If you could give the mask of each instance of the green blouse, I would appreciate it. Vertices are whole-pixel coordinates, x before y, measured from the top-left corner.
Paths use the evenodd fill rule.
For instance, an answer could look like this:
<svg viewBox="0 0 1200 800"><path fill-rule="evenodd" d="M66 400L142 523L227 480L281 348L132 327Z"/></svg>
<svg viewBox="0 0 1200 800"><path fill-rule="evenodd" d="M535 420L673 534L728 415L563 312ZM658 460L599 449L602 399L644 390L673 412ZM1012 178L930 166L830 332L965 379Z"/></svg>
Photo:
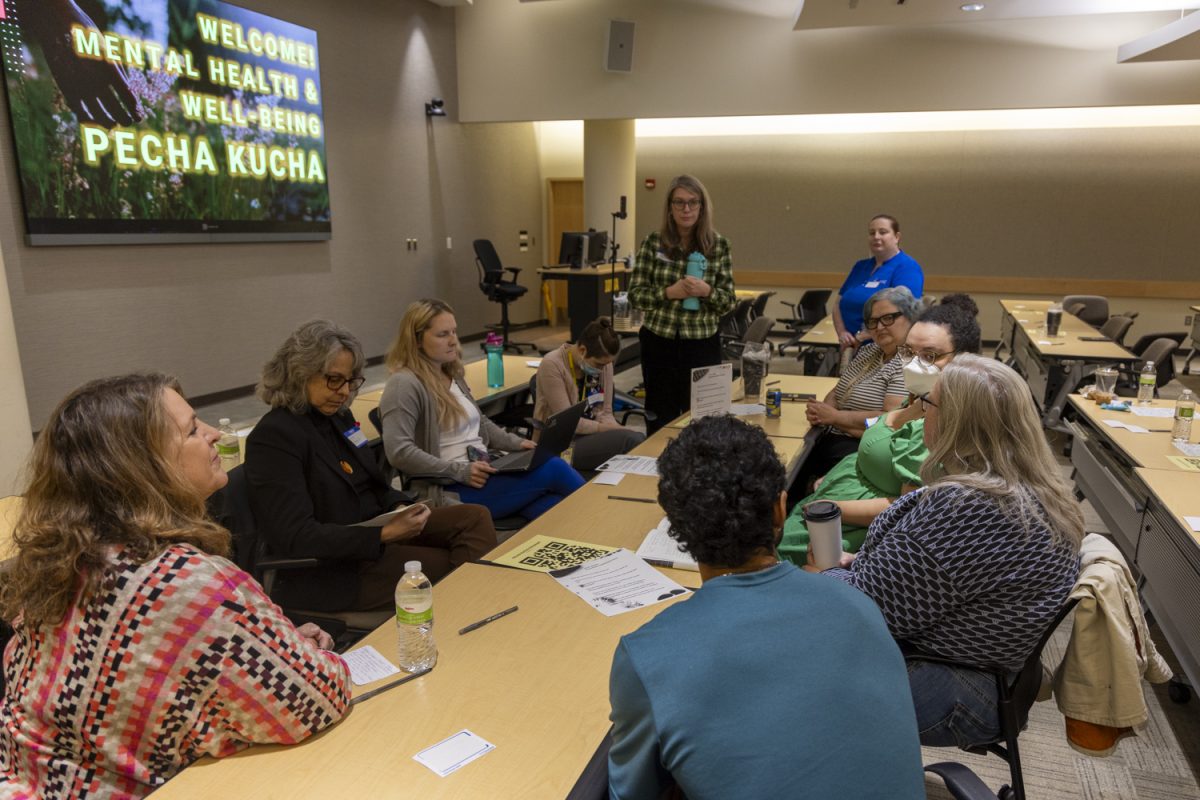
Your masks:
<svg viewBox="0 0 1200 800"><path fill-rule="evenodd" d="M797 503L785 523L781 542L778 548L780 556L800 565L806 564L809 535L803 516L803 506L816 500L858 500L899 497L904 485L920 485L919 470L928 453L923 441L924 419L919 419L904 424L894 431L881 420L867 429L862 438L858 451L846 456L825 477L817 491ZM843 524L843 549L847 552L857 552L865 538L868 528Z"/></svg>

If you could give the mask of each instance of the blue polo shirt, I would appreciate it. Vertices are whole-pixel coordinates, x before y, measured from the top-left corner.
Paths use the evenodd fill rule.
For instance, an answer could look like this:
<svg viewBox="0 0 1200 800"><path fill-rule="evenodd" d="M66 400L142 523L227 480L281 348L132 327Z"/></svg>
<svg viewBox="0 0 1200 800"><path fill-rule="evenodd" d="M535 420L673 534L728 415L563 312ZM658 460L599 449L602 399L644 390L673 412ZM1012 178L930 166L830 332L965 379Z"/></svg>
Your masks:
<svg viewBox="0 0 1200 800"><path fill-rule="evenodd" d="M921 266L903 251L899 251L896 255L876 268L874 258L870 257L856 262L840 290L839 310L846 329L852 333L857 333L863 326L863 307L867 300L880 289L905 285L917 299L923 294L923 272Z"/></svg>

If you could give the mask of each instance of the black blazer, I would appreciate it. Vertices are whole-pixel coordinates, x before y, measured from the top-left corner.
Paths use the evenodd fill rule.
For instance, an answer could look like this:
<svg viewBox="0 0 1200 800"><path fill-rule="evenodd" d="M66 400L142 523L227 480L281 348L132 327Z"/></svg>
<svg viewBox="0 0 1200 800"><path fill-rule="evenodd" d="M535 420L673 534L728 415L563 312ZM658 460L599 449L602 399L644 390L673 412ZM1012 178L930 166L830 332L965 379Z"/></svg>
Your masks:
<svg viewBox="0 0 1200 800"><path fill-rule="evenodd" d="M275 408L265 415L248 436L245 463L251 506L260 537L266 541L270 555L319 558L328 561L319 568L280 571L272 598L284 605L323 611L337 611L351 609L358 595L361 562L381 557L380 528L350 527L363 519L360 498L340 462L345 459L354 470L363 469L371 477L380 512L397 506L406 496L389 488L369 447L348 448L336 453L308 414L298 415L284 408ZM356 424L348 408L331 418L340 432Z"/></svg>

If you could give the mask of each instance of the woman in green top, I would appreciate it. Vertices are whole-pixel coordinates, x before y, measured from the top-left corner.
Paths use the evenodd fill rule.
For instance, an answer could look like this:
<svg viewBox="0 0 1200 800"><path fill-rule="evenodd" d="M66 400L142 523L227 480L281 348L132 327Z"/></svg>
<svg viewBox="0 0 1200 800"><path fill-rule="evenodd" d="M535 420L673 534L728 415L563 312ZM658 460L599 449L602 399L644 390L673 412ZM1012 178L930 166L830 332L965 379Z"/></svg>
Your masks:
<svg viewBox="0 0 1200 800"><path fill-rule="evenodd" d="M947 295L939 304L925 311L912 326L905 342L897 351L906 362L904 374L911 401L906 406L883 415L864 432L858 451L843 458L818 484L814 492L797 503L786 522L778 551L781 556L800 565L806 563L809 534L803 515L803 507L816 500L832 500L841 508L843 550L854 553L862 546L869 524L897 497L920 486L919 470L928 453L923 440L923 405L911 400L929 392L941 369L960 352L979 353L981 334L976 317L979 309L969 295Z"/></svg>
<svg viewBox="0 0 1200 800"><path fill-rule="evenodd" d="M656 417L647 423L648 435L690 409L690 377L692 368L720 364L721 358L717 329L720 318L734 306L734 288L729 241L712 228L712 207L708 193L698 179L684 174L673 179L667 191L661 229L648 235L639 248L628 291L634 306L646 313L639 336L647 407ZM689 262L695 266L689 275Z"/></svg>

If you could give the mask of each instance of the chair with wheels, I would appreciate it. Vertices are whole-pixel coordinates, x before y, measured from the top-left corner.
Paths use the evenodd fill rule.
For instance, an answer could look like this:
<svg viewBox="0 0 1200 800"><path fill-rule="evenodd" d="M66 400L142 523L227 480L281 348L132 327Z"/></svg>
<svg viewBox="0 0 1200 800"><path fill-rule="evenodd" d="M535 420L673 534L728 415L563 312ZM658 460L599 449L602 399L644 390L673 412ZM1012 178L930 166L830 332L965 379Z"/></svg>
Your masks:
<svg viewBox="0 0 1200 800"><path fill-rule="evenodd" d="M773 351L773 346L767 339L775 323L774 318L763 316L753 320L743 336L738 340L724 342L722 347L723 355L726 359L734 361L740 359L745 348L748 343L765 343L769 351Z"/></svg>
<svg viewBox="0 0 1200 800"><path fill-rule="evenodd" d="M751 322L751 315L753 303L753 299L743 299L736 302L734 308L720 319L718 327L718 333L723 347L725 342L740 340L745 334Z"/></svg>
<svg viewBox="0 0 1200 800"><path fill-rule="evenodd" d="M1002 786L997 794L1000 800L1026 800L1018 742L1018 736L1027 723L1029 712L1038 695L1043 679L1041 656L1046 644L1057 628L1076 606L1078 599L1069 599L1059 611L1044 632L1021 668L1014 678L1004 667L984 668L960 663L934 655L918 654L907 656L905 660L922 660L960 668L967 667L995 676L998 696L998 713L1001 737L998 741L969 748L968 752L982 755L989 753L997 755L1006 761L1010 768L1011 785ZM971 798L975 795L963 794L963 798Z"/></svg>
<svg viewBox="0 0 1200 800"><path fill-rule="evenodd" d="M230 531L233 537L235 564L256 578L270 597L274 586L277 573L282 570L319 567L322 561L313 558L274 557L268 553L265 541L259 536L250 504L248 482L242 465L229 470L227 485L209 499L209 507L213 517ZM335 639L339 653L392 617L393 611L389 608L367 611L321 612L285 607L284 614L297 625L307 622L315 622Z"/></svg>
<svg viewBox="0 0 1200 800"><path fill-rule="evenodd" d="M476 256L475 262L479 273L479 288L489 300L501 304L502 318L499 326L489 325L492 329L499 327L504 344L502 348L521 354L523 348L535 349L533 344L512 342L508 338L510 325L508 309L509 303L520 298L527 292L527 288L516 283L521 268L504 267L490 240L478 239L472 243ZM511 273L512 277L508 280L503 279L505 271Z"/></svg>
<svg viewBox="0 0 1200 800"><path fill-rule="evenodd" d="M1163 336L1153 341L1138 354L1131 367L1117 367L1119 376L1116 392L1121 397L1136 397L1138 377L1146 361L1153 362L1156 370L1156 391L1170 381L1174 376L1173 354L1178 344L1177 340Z"/></svg>
<svg viewBox="0 0 1200 800"><path fill-rule="evenodd" d="M766 305L770 298L777 293L771 291L759 293L751 302L751 306L750 319L752 320L765 314Z"/></svg>
<svg viewBox="0 0 1200 800"><path fill-rule="evenodd" d="M827 316L826 306L833 293L830 289L814 289L805 291L796 303L781 302L781 304L792 309L792 319L782 320L783 325L791 331L792 335L787 341L777 347L779 352L782 356L786 348L798 345L801 338L813 327Z"/></svg>

